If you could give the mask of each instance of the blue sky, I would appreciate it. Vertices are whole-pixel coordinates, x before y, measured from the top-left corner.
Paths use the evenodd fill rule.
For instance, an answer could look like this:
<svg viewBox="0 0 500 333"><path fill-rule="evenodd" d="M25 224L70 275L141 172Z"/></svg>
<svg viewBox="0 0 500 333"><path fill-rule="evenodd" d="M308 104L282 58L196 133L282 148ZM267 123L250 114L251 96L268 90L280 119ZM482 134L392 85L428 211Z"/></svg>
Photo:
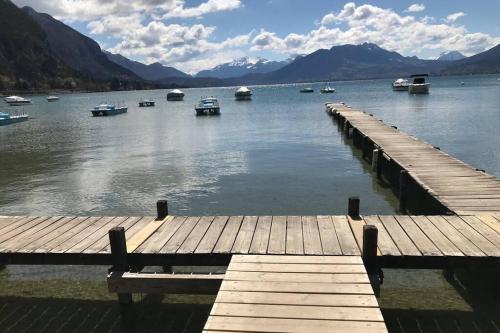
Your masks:
<svg viewBox="0 0 500 333"><path fill-rule="evenodd" d="M469 56L485 50L500 43L500 26L498 19L500 4L499 0L463 1L369 1L355 2L324 0L129 0L13 0L18 6L29 5L42 12L47 12L97 41L103 48L146 63L159 62L192 73L244 56L255 58L259 56L274 60L284 59L299 54L307 54L319 48L329 48L335 45L371 42L409 56L416 55L422 58L436 58L441 52L457 50Z"/></svg>

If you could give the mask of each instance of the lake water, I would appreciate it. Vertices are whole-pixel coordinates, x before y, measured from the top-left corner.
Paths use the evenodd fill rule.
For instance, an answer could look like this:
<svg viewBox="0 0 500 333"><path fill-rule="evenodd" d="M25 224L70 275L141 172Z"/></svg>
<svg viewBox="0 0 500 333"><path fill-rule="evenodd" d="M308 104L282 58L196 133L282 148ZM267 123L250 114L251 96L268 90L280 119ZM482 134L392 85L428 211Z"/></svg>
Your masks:
<svg viewBox="0 0 500 333"><path fill-rule="evenodd" d="M168 198L171 214L186 215L342 214L346 212L347 198L353 195L360 196L362 213L390 214L396 212L397 202L393 194L375 180L367 164L361 161L358 151L345 142L337 127L323 110L326 101L343 101L357 108L372 113L386 122L427 141L460 159L500 177L500 84L494 76L461 77L431 78L431 93L427 96L411 96L404 92L393 92L390 87L391 80L333 82L338 93L326 95L318 94L322 84L310 84L317 91L311 95L298 93L302 85L287 85L254 87L253 101L234 101L234 88L185 89L186 96L184 102L166 102L166 90L62 95L58 103L48 103L44 96L32 97L33 105L23 108L33 118L25 123L0 127L0 215L155 215L155 201ZM218 96L222 115L215 117L195 117L194 104L204 95ZM91 117L89 110L101 102L125 103L129 108L129 113L112 117ZM140 108L136 105L141 98L151 98L157 102L155 108ZM1 102L0 110L15 110Z"/></svg>

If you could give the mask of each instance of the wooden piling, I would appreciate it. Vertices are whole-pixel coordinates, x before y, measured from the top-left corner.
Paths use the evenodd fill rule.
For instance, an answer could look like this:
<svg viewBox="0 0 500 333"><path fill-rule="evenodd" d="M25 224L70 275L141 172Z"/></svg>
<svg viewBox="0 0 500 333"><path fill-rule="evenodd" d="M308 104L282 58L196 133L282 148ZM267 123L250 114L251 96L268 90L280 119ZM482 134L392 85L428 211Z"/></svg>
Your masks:
<svg viewBox="0 0 500 333"><path fill-rule="evenodd" d="M169 215L168 208L168 204L167 200L158 200L157 203L157 220L162 220Z"/></svg>
<svg viewBox="0 0 500 333"><path fill-rule="evenodd" d="M384 159L384 155L383 157L384 152L383 149L379 148L378 150L377 148L377 163L376 174L378 179L381 179L382 174L382 170Z"/></svg>
<svg viewBox="0 0 500 333"><path fill-rule="evenodd" d="M353 197L349 197L348 202L348 215L352 218L357 219L361 216L359 214L360 210L359 208L360 206L360 201L359 197L355 196Z"/></svg>
<svg viewBox="0 0 500 333"><path fill-rule="evenodd" d="M350 123L347 121L345 121L344 126L345 137L348 138L350 137Z"/></svg>
<svg viewBox="0 0 500 333"><path fill-rule="evenodd" d="M109 236L112 260L113 264L112 271L121 272L129 272L129 267L125 233L125 229L122 227L116 227L109 230ZM133 304L132 294L124 293L117 293L118 297L122 326L122 331L129 333L135 332L135 316Z"/></svg>
<svg viewBox="0 0 500 333"><path fill-rule="evenodd" d="M378 162L379 154L378 156L379 149L374 149L372 152L372 161L371 165L372 167L372 171L377 172L378 168Z"/></svg>
<svg viewBox="0 0 500 333"><path fill-rule="evenodd" d="M407 209L408 189L408 171L404 170L401 170L399 176L399 197L400 203L399 208L402 213L405 213Z"/></svg>
<svg viewBox="0 0 500 333"><path fill-rule="evenodd" d="M363 225L363 236L362 257L365 268L369 276L372 287L376 296L380 296L380 269L378 265L377 259L377 255L378 231L377 227L373 225Z"/></svg>

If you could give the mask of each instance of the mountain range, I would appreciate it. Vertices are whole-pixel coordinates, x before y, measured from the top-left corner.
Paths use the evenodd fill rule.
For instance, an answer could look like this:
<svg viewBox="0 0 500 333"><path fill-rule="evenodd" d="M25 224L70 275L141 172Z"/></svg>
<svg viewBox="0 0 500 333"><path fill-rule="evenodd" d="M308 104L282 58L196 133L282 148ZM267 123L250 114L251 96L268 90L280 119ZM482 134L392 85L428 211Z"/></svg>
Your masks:
<svg viewBox="0 0 500 333"><path fill-rule="evenodd" d="M372 43L366 43L359 45L342 45L320 50L285 61L271 61L261 58L253 60L247 57L240 58L200 72L192 76L174 68L155 63L147 65L116 54L103 51L95 41L48 15L37 12L29 7L19 8L8 0L0 0L0 90L48 90L52 89L101 90L142 89L178 87L198 87L301 82L404 77L414 73L429 73L433 75L476 74L500 73L500 45L470 57L465 57L457 51L443 54L436 60L423 60L416 57L406 57L396 52L386 50Z"/></svg>

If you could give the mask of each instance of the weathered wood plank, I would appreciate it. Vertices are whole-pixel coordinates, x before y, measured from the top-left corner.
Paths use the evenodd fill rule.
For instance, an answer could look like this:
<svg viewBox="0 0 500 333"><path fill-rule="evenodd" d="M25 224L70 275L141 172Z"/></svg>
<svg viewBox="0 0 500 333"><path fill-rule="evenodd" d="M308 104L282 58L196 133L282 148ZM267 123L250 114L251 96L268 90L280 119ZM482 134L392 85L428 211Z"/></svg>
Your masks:
<svg viewBox="0 0 500 333"><path fill-rule="evenodd" d="M241 253L245 254L249 252L252 241L257 223L257 216L245 216L243 220L242 224L235 241L232 249L232 253Z"/></svg>
<svg viewBox="0 0 500 333"><path fill-rule="evenodd" d="M343 216L332 216L332 220L334 225L343 255L360 255L360 249L359 249L348 222L347 217Z"/></svg>
<svg viewBox="0 0 500 333"><path fill-rule="evenodd" d="M272 219L271 230L268 248L268 254L285 254L286 250L286 229L287 227L286 216L273 216Z"/></svg>
<svg viewBox="0 0 500 333"><path fill-rule="evenodd" d="M411 256L418 256L422 254L404 231L393 216L379 216L382 223L394 241L396 245L400 251L402 255Z"/></svg>
<svg viewBox="0 0 500 333"><path fill-rule="evenodd" d="M214 219L214 216L205 216L201 217L196 225L192 230L187 237L183 242L176 252L179 253L194 253L198 245L204 236L211 224Z"/></svg>
<svg viewBox="0 0 500 333"><path fill-rule="evenodd" d="M370 284L363 283L359 284L349 283L338 283L300 282L282 282L260 281L235 281L226 279L222 284L220 290L231 291L265 292L280 292L299 293L322 294L363 294L370 295L374 293Z"/></svg>
<svg viewBox="0 0 500 333"><path fill-rule="evenodd" d="M258 220L253 237L250 248L250 253L264 254L267 253L268 243L269 241L272 218L271 216L262 216L257 218Z"/></svg>
<svg viewBox="0 0 500 333"><path fill-rule="evenodd" d="M200 217L188 217L176 231L172 236L166 243L158 253L175 253L179 248L194 228L200 219Z"/></svg>
<svg viewBox="0 0 500 333"><path fill-rule="evenodd" d="M406 233L419 250L424 256L441 256L442 254L441 252L434 244L422 231L409 216L396 216L396 220L397 220L401 227Z"/></svg>
<svg viewBox="0 0 500 333"><path fill-rule="evenodd" d="M302 224L304 244L304 253L312 255L322 255L323 253L318 224L316 216L302 216L301 221L302 219Z"/></svg>
<svg viewBox="0 0 500 333"><path fill-rule="evenodd" d="M463 256L463 254L438 228L437 229L427 217L423 216L410 216L413 220L427 236L439 249L445 256Z"/></svg>
<svg viewBox="0 0 500 333"><path fill-rule="evenodd" d="M286 254L304 254L304 245L302 225L301 218L300 216L288 216L287 219L286 247Z"/></svg>
<svg viewBox="0 0 500 333"><path fill-rule="evenodd" d="M346 273L336 274L325 274L297 273L284 273L262 272L249 272L227 271L225 279L230 280L255 281L263 280L277 282L308 282L331 283L369 283L369 280L366 274L350 274Z"/></svg>
<svg viewBox="0 0 500 333"><path fill-rule="evenodd" d="M187 217L183 216L176 216L171 220L167 221L157 230L155 234L138 248L136 252L147 253L158 253L187 219Z"/></svg>
<svg viewBox="0 0 500 333"><path fill-rule="evenodd" d="M219 253L230 253L233 246L236 238L241 226L243 220L243 216L231 216L228 221L214 249L214 252Z"/></svg>
<svg viewBox="0 0 500 333"><path fill-rule="evenodd" d="M318 224L321 240L324 255L341 255L342 253L335 229L333 223L331 216L318 216L317 218Z"/></svg>
<svg viewBox="0 0 500 333"><path fill-rule="evenodd" d="M401 253L389 234L380 220L378 216L365 216L364 219L367 225L373 225L377 227L378 231L378 249L381 255L393 256L397 256L401 255Z"/></svg>

